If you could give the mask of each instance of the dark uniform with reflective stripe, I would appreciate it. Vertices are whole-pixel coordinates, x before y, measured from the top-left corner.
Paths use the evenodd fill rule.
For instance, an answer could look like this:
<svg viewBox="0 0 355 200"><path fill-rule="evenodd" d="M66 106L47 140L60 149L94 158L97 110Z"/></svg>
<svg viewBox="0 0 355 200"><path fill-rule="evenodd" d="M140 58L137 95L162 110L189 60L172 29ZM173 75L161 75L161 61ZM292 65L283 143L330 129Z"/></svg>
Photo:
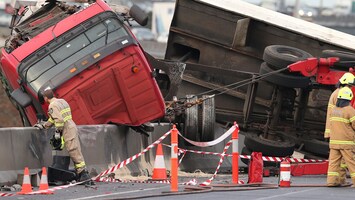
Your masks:
<svg viewBox="0 0 355 200"><path fill-rule="evenodd" d="M326 127L324 135L324 138L329 138L330 132L330 116L331 110L335 107L336 107L337 98L340 88L337 88L331 95L329 100L328 105L326 121ZM340 184L345 184L346 180L346 172L347 166L345 163L344 159L342 159L339 172L339 178Z"/></svg>
<svg viewBox="0 0 355 200"><path fill-rule="evenodd" d="M340 181L339 180L339 175L341 160L343 157L345 161L350 172L350 174L353 184L355 184L355 161L354 157L355 143L355 109L349 105L343 108L339 107L335 107L331 110L330 117L330 137L329 148L330 146L329 164L327 182L328 185L338 185Z"/></svg>
<svg viewBox="0 0 355 200"><path fill-rule="evenodd" d="M85 162L82 154L81 149L77 128L75 123L72 119L71 110L69 104L63 99L52 98L48 109L49 119L45 124L45 127L48 128L54 125L56 129L62 131L65 146L72 160L73 160L76 171L78 174L85 169Z"/></svg>

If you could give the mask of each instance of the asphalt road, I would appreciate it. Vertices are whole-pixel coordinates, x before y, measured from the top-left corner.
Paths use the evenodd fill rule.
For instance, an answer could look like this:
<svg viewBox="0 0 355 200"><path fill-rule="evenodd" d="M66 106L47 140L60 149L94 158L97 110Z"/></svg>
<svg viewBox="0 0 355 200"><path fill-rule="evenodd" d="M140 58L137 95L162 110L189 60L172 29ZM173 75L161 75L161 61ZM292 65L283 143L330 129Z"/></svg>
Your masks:
<svg viewBox="0 0 355 200"><path fill-rule="evenodd" d="M354 199L355 195L355 188L349 187L327 188L318 186L326 183L326 175L320 175L318 176L312 176L292 177L291 187L287 188L260 188L252 187L244 188L231 187L217 188L225 190L245 190L243 191L209 191L197 193L185 194L183 192L186 186L180 185L178 193L170 193L170 184L159 184L127 183L96 183L96 189L83 186L74 186L69 188L56 191L54 195L25 195L21 196L5 197L7 199L37 199L41 200L48 199L70 199L75 200L98 199L158 199L198 199L211 200L222 199L220 200L237 199L260 200L273 199L277 200L284 199L298 199L330 200L339 199L344 200L349 199ZM231 175L218 175L212 184L225 184L231 182ZM204 177L196 177L196 175L181 177L178 182L185 182L193 178L197 178L199 184L208 179L211 175L204 174ZM263 182L277 186L278 182L278 177L265 177ZM239 179L246 181L248 176L242 173ZM306 186L301 187L293 187L301 184ZM314 184L319 187L310 187Z"/></svg>

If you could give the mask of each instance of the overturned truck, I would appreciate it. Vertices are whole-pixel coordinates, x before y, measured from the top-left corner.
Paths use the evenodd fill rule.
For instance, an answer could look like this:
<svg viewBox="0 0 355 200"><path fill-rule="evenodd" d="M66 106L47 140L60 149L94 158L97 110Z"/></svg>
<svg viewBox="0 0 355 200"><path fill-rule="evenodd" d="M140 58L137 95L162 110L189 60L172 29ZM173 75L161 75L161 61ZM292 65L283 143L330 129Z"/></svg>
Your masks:
<svg viewBox="0 0 355 200"><path fill-rule="evenodd" d="M229 123L237 120L245 136L245 146L242 153L249 153L253 151L261 151L264 155L275 156L291 156L296 148L309 157L326 157L328 153L328 144L323 138L328 100L331 93L336 86L332 83L325 84L320 82L321 76L315 76L307 77L297 72L281 71L289 65L298 61L313 57L337 57L341 59L328 69L332 71L347 72L354 63L342 61L354 61L355 37L350 35L256 6L242 1L226 0L221 1L207 0L177 0L173 19L171 24L165 59L170 60L184 62L186 66L182 84L178 93L178 97L187 97L191 94L214 95L216 108L216 121L222 123ZM185 126L190 127L197 132L202 120L198 117L186 117ZM186 131L185 136L196 140L196 134ZM188 108L186 114L198 113L195 108ZM212 134L206 138L213 138Z"/></svg>

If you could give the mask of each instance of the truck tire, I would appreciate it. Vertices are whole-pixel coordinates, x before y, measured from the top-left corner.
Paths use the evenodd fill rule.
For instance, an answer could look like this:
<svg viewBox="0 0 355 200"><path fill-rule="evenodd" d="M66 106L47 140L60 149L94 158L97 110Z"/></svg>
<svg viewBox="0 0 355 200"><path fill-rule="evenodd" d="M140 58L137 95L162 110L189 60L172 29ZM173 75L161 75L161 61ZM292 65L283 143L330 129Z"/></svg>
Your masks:
<svg viewBox="0 0 355 200"><path fill-rule="evenodd" d="M304 88L310 85L310 79L309 77L290 75L292 74L277 73L270 75L263 79L271 83L281 86L292 88ZM270 72L275 71L265 62L261 64L259 73L260 75L269 73Z"/></svg>
<svg viewBox="0 0 355 200"><path fill-rule="evenodd" d="M215 109L215 101L214 97L210 98L208 98L211 95L203 95L202 99L203 98L207 98L207 99L203 101L202 106L202 117L201 122L202 120L201 135L201 141L205 142L214 140L215 118L216 118Z"/></svg>
<svg viewBox="0 0 355 200"><path fill-rule="evenodd" d="M198 116L198 106L196 105L190 107L185 110L185 114L184 127L185 125L184 132L184 137L194 141L199 141L198 138L198 129L199 125ZM195 102L197 99L198 98L194 95L186 95L187 101L188 102Z"/></svg>
<svg viewBox="0 0 355 200"><path fill-rule="evenodd" d="M246 147L252 151L257 152L262 152L263 155L273 156L280 157L285 157L290 156L292 155L294 151L295 143L279 135L277 136L281 139L278 141L276 141L265 139L260 135L256 133L250 133L246 135L244 143Z"/></svg>
<svg viewBox="0 0 355 200"><path fill-rule="evenodd" d="M264 51L263 58L264 61L270 65L275 69L280 69L285 68L289 65L302 60L307 60L305 59L309 58L313 56L307 52L304 51L293 47L281 45L270 45L272 46L267 46Z"/></svg>
<svg viewBox="0 0 355 200"><path fill-rule="evenodd" d="M304 141L303 139L304 149L305 151L320 156L327 158L328 158L329 154L329 143L327 142L315 139L305 139Z"/></svg>
<svg viewBox="0 0 355 200"><path fill-rule="evenodd" d="M354 66L355 60L355 53L348 52L335 50L323 50L322 53L321 57L326 57L324 58L333 57L337 57L341 60L339 61L353 61L353 63L346 64L342 63L335 63L334 66L335 67L339 69L346 70L348 71L349 68Z"/></svg>

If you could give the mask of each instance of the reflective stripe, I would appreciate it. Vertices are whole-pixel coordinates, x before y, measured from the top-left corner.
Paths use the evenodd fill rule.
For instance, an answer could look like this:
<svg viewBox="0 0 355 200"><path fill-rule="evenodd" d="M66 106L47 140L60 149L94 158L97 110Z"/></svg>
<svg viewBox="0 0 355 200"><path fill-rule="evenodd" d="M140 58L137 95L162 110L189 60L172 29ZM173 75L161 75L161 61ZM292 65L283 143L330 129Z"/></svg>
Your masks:
<svg viewBox="0 0 355 200"><path fill-rule="evenodd" d="M80 168L84 168L85 166L85 162L80 162L82 163L75 164L75 168L77 169Z"/></svg>
<svg viewBox="0 0 355 200"><path fill-rule="evenodd" d="M173 144L171 144L171 158L178 158L177 153L176 149L177 150L178 149L178 145L175 143Z"/></svg>
<svg viewBox="0 0 355 200"><path fill-rule="evenodd" d="M350 118L350 122L353 122L355 120L355 116Z"/></svg>
<svg viewBox="0 0 355 200"><path fill-rule="evenodd" d="M335 121L347 123L349 123L351 122L347 119L339 117L332 117L331 116L330 121Z"/></svg>
<svg viewBox="0 0 355 200"><path fill-rule="evenodd" d="M328 108L334 108L335 106L336 105L330 104L328 104Z"/></svg>
<svg viewBox="0 0 355 200"><path fill-rule="evenodd" d="M347 168L347 165L342 163L341 163L340 167L343 168Z"/></svg>
<svg viewBox="0 0 355 200"><path fill-rule="evenodd" d="M330 129L325 129L325 133L330 133Z"/></svg>
<svg viewBox="0 0 355 200"><path fill-rule="evenodd" d="M55 121L50 117L48 120L48 122L52 123L52 125Z"/></svg>
<svg viewBox="0 0 355 200"><path fill-rule="evenodd" d="M355 177L355 173L351 173L350 175L352 178Z"/></svg>
<svg viewBox="0 0 355 200"><path fill-rule="evenodd" d="M64 123L59 122L55 122L55 127L63 127L64 125Z"/></svg>
<svg viewBox="0 0 355 200"><path fill-rule="evenodd" d="M65 141L64 142L64 137L62 135L61 140L61 144L60 148L61 150L64 149Z"/></svg>
<svg viewBox="0 0 355 200"><path fill-rule="evenodd" d="M335 140L330 140L329 144L330 142L330 144L334 144L349 145L355 145L355 142L353 141L349 141Z"/></svg>
<svg viewBox="0 0 355 200"><path fill-rule="evenodd" d="M59 112L62 114L68 113L66 112L71 112L70 108L66 108L62 110Z"/></svg>
<svg viewBox="0 0 355 200"><path fill-rule="evenodd" d="M327 175L330 176L339 176L339 173L337 172L330 172L328 171Z"/></svg>
<svg viewBox="0 0 355 200"><path fill-rule="evenodd" d="M65 122L72 119L72 115L71 115L64 117L64 122Z"/></svg>

